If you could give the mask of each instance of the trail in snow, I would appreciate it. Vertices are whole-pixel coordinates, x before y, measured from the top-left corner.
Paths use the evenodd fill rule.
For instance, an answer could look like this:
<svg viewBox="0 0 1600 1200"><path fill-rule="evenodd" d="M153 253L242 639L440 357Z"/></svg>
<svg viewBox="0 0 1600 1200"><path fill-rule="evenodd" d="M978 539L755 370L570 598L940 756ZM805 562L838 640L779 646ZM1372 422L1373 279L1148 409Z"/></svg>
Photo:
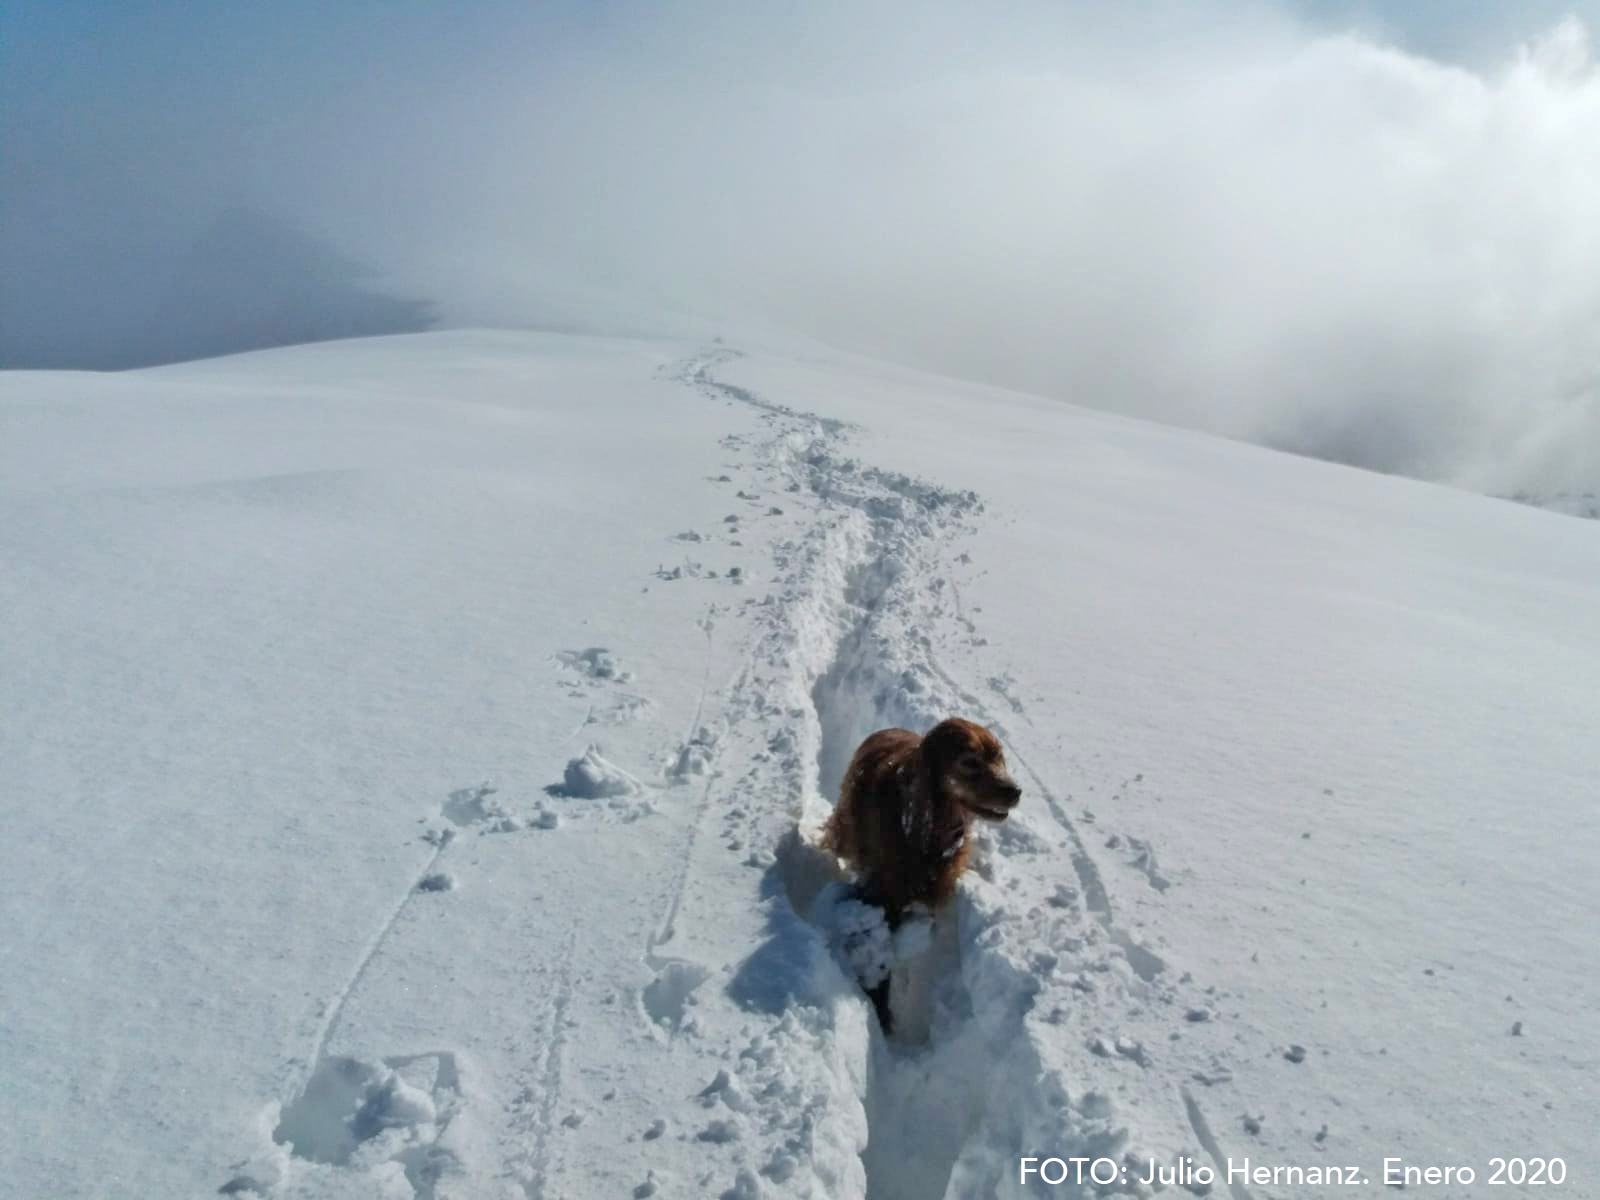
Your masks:
<svg viewBox="0 0 1600 1200"><path fill-rule="evenodd" d="M703 969L658 954L659 948L670 943L675 936L677 916L689 883L695 853L712 799L717 779L716 765L718 732L702 723L710 683L714 609L708 611L702 622L707 644L706 666L692 719L667 775L670 781L684 785L705 776L684 841L677 854L680 864L662 919L651 937L644 957L653 970L675 972L681 978L685 967L692 973ZM737 694L748 671L747 657L728 689Z"/></svg>
<svg viewBox="0 0 1600 1200"><path fill-rule="evenodd" d="M906 1027L927 1031L922 1047L871 1040L863 1104L868 1127L865 1188L875 1198L993 1195L1027 1145L1111 1158L1123 1164L1124 1181L1140 1178L1151 1160L1180 1161L1219 1149L1197 1102L1173 1080L1166 1110L1140 1135L1124 1125L1109 1097L1080 1083L1107 1071L1100 1047L1147 1070L1149 1050L1122 1035L1092 1033L1121 1008L1172 1007L1198 984L1166 978L1167 962L1117 921L1109 891L1081 829L1031 759L1020 731L997 716L939 660L935 631L949 613L957 628L976 634L949 569L958 563L955 541L983 509L975 494L949 491L862 464L842 453L850 428L839 422L824 424L715 378L714 369L738 356L720 352L692 363L685 376L704 390L762 410L777 428L772 464L819 503L810 575L823 583L810 599L792 598L779 609L779 623L789 625L786 665L804 699L809 744L796 786L805 799L795 815L803 832L821 822L851 751L868 730L892 724L922 729L958 711L996 728L1033 785L1034 806L1050 814L1060 841L1026 814L993 832L938 942L942 951L904 969L895 994L918 1009ZM1011 889L1024 882L1006 863L1015 856L1019 867L1057 847L1078 887L1049 893L1042 917L1018 910L989 884ZM783 842L785 890L801 918L829 874L797 837ZM1015 718L1031 725L1022 704L990 679ZM1086 1028L1080 1040L1063 1037L1063 1022ZM1141 1142L1148 1135L1168 1143L1163 1150Z"/></svg>
<svg viewBox="0 0 1600 1200"><path fill-rule="evenodd" d="M776 404L713 374L738 356L720 350L689 360L675 376L706 396L757 411L767 435L723 440L742 455L740 498L783 517L788 535L774 544L772 590L740 608L754 624L749 647L723 687L712 687L715 603L699 619L707 648L690 718L658 781L634 778L590 748L551 796L606 798L615 782L626 821L684 794L674 865L639 954L638 1019L651 1036L686 1062L704 1061L713 1075L669 1123L694 1145L703 1191L725 1163L737 1200L772 1187L786 1193L906 1200L993 1195L1024 1151L1114 1158L1135 1178L1149 1161L1203 1151L1158 1132L1158 1150L1131 1133L1109 1096L1080 1082L1108 1070L1148 1068L1148 1050L1102 1026L1119 1008L1172 1003L1165 961L1117 923L1102 875L1076 822L1031 760L1024 735L998 718L938 655L940 631L948 622L978 639L951 572L957 538L972 534L983 509L978 497L861 463L847 453L852 428ZM816 902L840 871L813 843L851 752L866 732L889 724L924 729L954 713L994 726L1031 785L1022 813L987 834L956 904L936 922L930 942L894 967L898 1037L882 1039L859 988L829 955L830 917ZM313 1065L277 1131L305 1158L341 1164L355 1159L350 1129L386 1132L361 1158L402 1164L415 1196L437 1200L442 1180L472 1177L451 1122L462 1106L454 1057L421 1087L429 1102L391 1105L393 1066L327 1058L343 999L319 1029ZM528 1200L555 1196L586 1171L555 1118L566 1087L578 932L568 932L532 1060L506 1108L504 1173ZM770 911L766 942L728 946L725 910L739 895L731 871L761 869ZM590 684L614 689L631 678L603 646L561 653L559 663ZM503 819L487 787L455 795L444 813L457 826ZM1168 1125L1216 1149L1198 1105L1183 1093ZM647 1147L655 1163L638 1187L652 1190L669 1178L673 1148L656 1130ZM1052 859L1066 865L1078 886L1024 896ZM350 996L414 893L407 892L340 994ZM1017 723L1032 723L999 676L989 680ZM445 829L422 875L432 875L455 832ZM352 1124L338 1115L352 1105L385 1117ZM744 1048L719 1041L739 1028ZM598 709L588 697L580 733Z"/></svg>
<svg viewBox="0 0 1600 1200"><path fill-rule="evenodd" d="M1230 1177L1227 1169L1228 1157L1220 1147L1201 1108L1188 1087L1184 1086L1180 1090L1187 1114L1199 1142L1211 1159L1218 1178L1227 1181L1228 1189L1235 1200L1252 1200L1252 1194L1245 1185Z"/></svg>
<svg viewBox="0 0 1600 1200"><path fill-rule="evenodd" d="M728 356L719 355L690 365L685 378L704 390L761 410L776 428L766 462L787 493L802 491L817 503L816 518L802 545L786 548L801 566L792 591L777 609L760 659L777 676L758 689L757 720L773 689L786 692L794 701L780 708L790 721L802 717L803 745L782 729L771 744L788 779L783 788L805 799L786 816L805 830L819 824L848 756L865 730L887 723L926 723L916 703L884 677L878 658L885 633L877 624L890 589L946 526L957 527L979 510L975 495L953 493L856 463L838 452L847 428L840 422L819 422L715 379L711 367ZM923 1060L906 1075L897 1052L875 1039L859 1046L866 1083L859 1097L867 1123L864 1189L871 1196L934 1195L941 1193L956 1153L975 1120L972 1085L933 1087L940 1075ZM805 919L820 888L838 874L831 861L793 830L781 836L776 870L797 917ZM943 972L943 979L924 980L922 1002L931 1005L941 982L953 985L947 1002L959 1007L959 957L954 925L947 922L938 963L920 964ZM900 1125L880 1116L890 1112L925 1118Z"/></svg>
<svg viewBox="0 0 1600 1200"><path fill-rule="evenodd" d="M10 893L7 1057L0 1153L27 1194L89 1194L120 1178L156 1194L260 1194L276 1200L527 1200L527 1196L904 1197L1072 1194L1015 1182L1021 1154L1106 1155L1137 1178L1152 1161L1358 1159L1395 1145L1434 1157L1499 1135L1579 1163L1595 958L1572 933L1595 906L1588 779L1596 585L1582 523L876 366L709 354L669 364L678 346L481 333L313 348L126 376L4 379L10 437L0 583L19 634L5 742L28 839ZM876 725L924 726L954 711L1000 728L1026 794L1010 822L983 829L957 901L926 940L851 959L839 918L837 865L812 842L848 753ZM852 973L893 959L900 1036L885 1042ZM1506 1081L1489 1108L1456 1094L1463 1061ZM815 403L860 425L806 415Z"/></svg>
<svg viewBox="0 0 1600 1200"><path fill-rule="evenodd" d="M929 663L934 671L963 701L978 718L1006 739L1008 755L1025 771L1053 817L1066 833L1071 845L1071 863L1081 889L1085 907L1096 917L1112 940L1123 952L1135 973L1146 982L1152 982L1166 967L1165 961L1116 924L1110 897L1100 873L1077 826L1053 791L1017 747L1017 741L1004 721L992 715L977 696L961 687L929 652ZM1012 701L1012 707L1018 716L1027 721L1020 705Z"/></svg>
<svg viewBox="0 0 1600 1200"><path fill-rule="evenodd" d="M557 976L556 990L549 1006L548 1024L540 1042L543 1049L543 1062L536 1075L537 1084L525 1084L512 1099L511 1128L523 1135L527 1144L520 1156L514 1156L510 1164L512 1171L528 1200L548 1200L553 1152L552 1136L556 1126L555 1113L561 1094L563 1059L567 1038L567 1024L574 986L573 972L578 932L575 925L566 937Z"/></svg>
<svg viewBox="0 0 1600 1200"><path fill-rule="evenodd" d="M929 602L952 534L968 529L981 507L976 495L943 489L855 462L840 452L848 431L842 423L823 424L717 380L711 372L726 354L699 360L685 374L700 388L761 409L778 426L773 465L818 500L811 574L822 586L809 600L793 599L779 611L790 648L805 647L786 659L794 688L806 701L809 768L790 758L804 802L796 814L802 829L814 828L825 814L847 760L863 733L890 724L923 729L956 710L996 723L935 659L925 632L935 615ZM992 966L978 944L995 921L964 900L942 921L937 950L900 972L896 1001L916 1007L902 1027L927 1031L927 1044L913 1047L872 1038L867 1053L865 1192L877 1200L963 1194L975 1184L953 1180L959 1160L975 1137L987 1147L1020 1142L1023 1124L1037 1116L998 1100L1014 1077L1029 1078L1038 1060L1023 1027L1027 1008L984 993ZM1086 894L1099 901L1098 917L1131 962L1153 977L1160 959L1113 932L1109 903L1081 839L1041 779L1034 782L1064 830ZM801 918L828 874L796 836L783 843L785 889ZM995 854L1005 857L1008 843L1001 839ZM1092 1129L1076 1140L1093 1142Z"/></svg>
<svg viewBox="0 0 1600 1200"><path fill-rule="evenodd" d="M328 1046L335 1033L347 1003L360 984L369 967L407 908L417 897L422 883L435 873L434 869L454 839L454 832L446 829L438 839L435 848L418 873L415 882L406 889L368 943L345 982L323 1005L324 1012L311 1051L307 1057L300 1085L302 1093L324 1062Z"/></svg>
<svg viewBox="0 0 1600 1200"><path fill-rule="evenodd" d="M453 1051L441 1050L390 1056L374 1062L328 1053L347 1007L409 907L430 892L449 889L451 877L435 869L456 839L456 829L487 820L485 802L494 790L486 785L454 791L439 812L453 826L434 830L428 835L435 848L373 935L342 986L324 1003L322 1016L296 1086L282 1104L271 1139L299 1158L319 1163L345 1166L359 1151L400 1164L418 1200L434 1200L433 1184L453 1156L438 1144L460 1105L459 1071ZM219 1190L222 1194L268 1194L283 1173L280 1161L260 1157L240 1162Z"/></svg>

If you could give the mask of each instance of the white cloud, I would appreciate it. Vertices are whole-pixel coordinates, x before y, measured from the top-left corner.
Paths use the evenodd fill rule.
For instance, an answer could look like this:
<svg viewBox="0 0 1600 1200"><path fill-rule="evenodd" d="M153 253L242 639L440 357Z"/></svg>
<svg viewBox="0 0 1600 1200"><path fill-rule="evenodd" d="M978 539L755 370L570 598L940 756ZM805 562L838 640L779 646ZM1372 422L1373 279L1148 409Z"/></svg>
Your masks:
<svg viewBox="0 0 1600 1200"><path fill-rule="evenodd" d="M783 330L952 372L1367 465L1498 490L1594 487L1598 482L1596 362L1600 362L1600 86L1583 28L1572 20L1487 67L1444 64L1360 37L1313 32L1267 6L1004 4L667 5L540 55L537 29L506 31L469 62L456 55L411 90L392 67L310 107L289 102L249 144L255 199L334 236L459 321L519 322L560 318L726 332Z"/></svg>

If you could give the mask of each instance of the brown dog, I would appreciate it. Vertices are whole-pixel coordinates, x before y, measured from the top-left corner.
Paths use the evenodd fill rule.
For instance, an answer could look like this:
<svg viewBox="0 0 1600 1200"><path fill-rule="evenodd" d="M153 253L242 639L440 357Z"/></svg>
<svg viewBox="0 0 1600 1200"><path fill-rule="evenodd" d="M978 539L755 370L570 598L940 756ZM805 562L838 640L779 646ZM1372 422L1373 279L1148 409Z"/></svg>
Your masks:
<svg viewBox="0 0 1600 1200"><path fill-rule="evenodd" d="M824 829L821 842L855 871L861 901L882 907L888 926L895 929L910 906L919 904L935 910L950 901L970 853L970 830L974 818L1003 822L1021 795L1007 769L1001 744L987 728L966 720L950 717L921 737L909 730L894 728L871 733L856 751L842 780L839 800ZM887 981L869 990L885 1031L890 1028Z"/></svg>

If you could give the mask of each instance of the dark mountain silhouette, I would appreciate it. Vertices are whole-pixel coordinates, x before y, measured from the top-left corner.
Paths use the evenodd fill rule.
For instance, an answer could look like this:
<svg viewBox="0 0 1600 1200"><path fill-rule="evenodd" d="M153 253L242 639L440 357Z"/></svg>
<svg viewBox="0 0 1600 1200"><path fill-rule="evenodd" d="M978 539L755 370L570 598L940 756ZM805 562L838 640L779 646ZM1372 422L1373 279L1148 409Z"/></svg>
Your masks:
<svg viewBox="0 0 1600 1200"><path fill-rule="evenodd" d="M320 239L256 210L236 209L223 213L188 247L150 273L147 295L128 288L114 288L115 300L88 287L81 298L82 326L72 338L28 339L14 327L10 338L0 329L0 366L109 369L140 367L305 342L420 331L434 324L429 303L386 294L372 286L373 273Z"/></svg>

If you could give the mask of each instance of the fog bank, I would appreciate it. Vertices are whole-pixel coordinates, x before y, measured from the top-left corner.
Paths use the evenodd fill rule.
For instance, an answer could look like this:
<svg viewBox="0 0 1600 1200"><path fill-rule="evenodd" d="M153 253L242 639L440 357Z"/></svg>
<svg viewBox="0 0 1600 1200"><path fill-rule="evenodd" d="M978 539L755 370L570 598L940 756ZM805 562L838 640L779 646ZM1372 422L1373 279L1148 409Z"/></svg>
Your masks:
<svg viewBox="0 0 1600 1200"><path fill-rule="evenodd" d="M1304 6L824 4L482 6L460 21L359 5L336 19L290 5L281 17L306 35L262 57L262 32L209 16L202 30L175 11L140 27L146 58L82 80L45 71L52 30L20 41L3 119L14 168L6 173L0 348L12 366L50 347L58 365L119 365L106 355L215 353L217 311L249 326L273 286L279 327L324 337L439 321L808 339L1359 465L1502 491L1579 491L1600 484L1600 221L1600 76L1578 19L1478 40L1471 55L1436 58L1370 18L1349 30ZM256 262L200 269L191 257L224 212L259 211L331 246L351 270L297 290Z"/></svg>

